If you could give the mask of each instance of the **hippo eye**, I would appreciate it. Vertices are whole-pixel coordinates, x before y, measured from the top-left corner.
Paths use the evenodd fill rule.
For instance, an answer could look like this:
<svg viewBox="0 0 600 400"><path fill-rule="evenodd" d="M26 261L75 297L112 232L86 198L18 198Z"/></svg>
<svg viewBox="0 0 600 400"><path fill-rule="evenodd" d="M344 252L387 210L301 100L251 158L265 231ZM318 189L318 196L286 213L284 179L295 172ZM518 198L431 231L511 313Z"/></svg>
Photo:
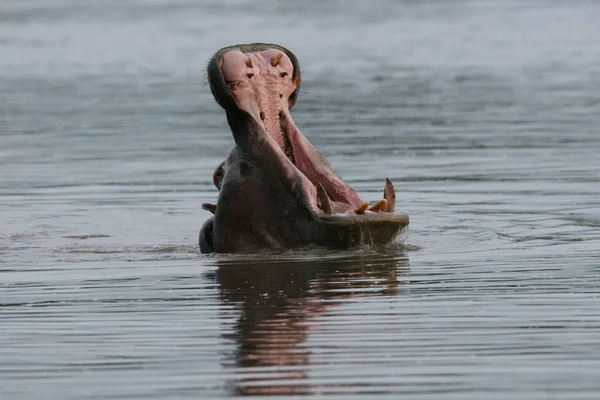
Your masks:
<svg viewBox="0 0 600 400"><path fill-rule="evenodd" d="M287 76L289 74L286 72L281 72L280 75L282 78Z"/></svg>

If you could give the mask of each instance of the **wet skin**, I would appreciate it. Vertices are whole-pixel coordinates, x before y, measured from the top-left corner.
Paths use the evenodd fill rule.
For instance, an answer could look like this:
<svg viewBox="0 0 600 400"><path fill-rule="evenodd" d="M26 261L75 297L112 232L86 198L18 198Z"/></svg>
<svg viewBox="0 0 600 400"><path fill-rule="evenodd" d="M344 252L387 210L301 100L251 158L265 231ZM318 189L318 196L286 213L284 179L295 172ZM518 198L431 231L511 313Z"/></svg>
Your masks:
<svg viewBox="0 0 600 400"><path fill-rule="evenodd" d="M217 204L204 204L203 207L215 214L202 227L199 240L201 251L226 253L255 252L262 249L288 249L312 244L342 249L362 244L383 245L392 242L399 232L409 224L408 216L395 211L395 192L391 181L386 179L383 198L373 204L362 200L353 189L344 182L328 161L297 128L289 113L296 101L301 80L298 59L288 50L278 45L258 43L232 46L221 49L211 58L208 68L208 78L214 98L224 108L235 142L235 147L224 162L215 171L213 181L220 192Z"/></svg>

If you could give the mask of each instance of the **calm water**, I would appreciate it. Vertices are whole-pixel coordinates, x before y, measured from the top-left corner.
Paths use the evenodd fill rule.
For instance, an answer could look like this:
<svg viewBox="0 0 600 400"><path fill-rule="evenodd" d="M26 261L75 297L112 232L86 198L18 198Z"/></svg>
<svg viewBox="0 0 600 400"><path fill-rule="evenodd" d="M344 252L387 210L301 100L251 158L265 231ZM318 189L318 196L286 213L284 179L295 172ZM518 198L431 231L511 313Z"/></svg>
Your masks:
<svg viewBox="0 0 600 400"><path fill-rule="evenodd" d="M268 394L309 394L317 397L453 399L598 399L600 390L600 2L498 2L484 1L374 2L318 1L270 2L167 0L124 1L38 0L2 0L0 14L0 399L125 399L208 398ZM304 70L303 92L293 114L297 124L366 199L380 199L386 175L395 182L399 208L412 217L404 250L379 254L363 250L344 252L313 250L261 256L200 256L196 234L208 215L199 205L217 199L211 173L232 147L231 133L205 82L204 67L213 52L228 44L255 41L277 42L297 53Z"/></svg>

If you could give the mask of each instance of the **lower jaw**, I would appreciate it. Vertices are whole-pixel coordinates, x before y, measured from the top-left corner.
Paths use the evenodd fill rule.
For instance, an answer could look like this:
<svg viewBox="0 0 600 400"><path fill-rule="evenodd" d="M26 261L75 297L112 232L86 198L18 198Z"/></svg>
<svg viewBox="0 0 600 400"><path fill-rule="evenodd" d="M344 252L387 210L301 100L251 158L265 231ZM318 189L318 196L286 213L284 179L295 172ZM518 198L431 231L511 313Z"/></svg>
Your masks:
<svg viewBox="0 0 600 400"><path fill-rule="evenodd" d="M387 214L380 213L376 214L347 216L349 215L319 215L317 218L322 227L314 241L315 244L323 246L341 249L345 249L363 245L376 246L384 246L397 243L407 229L409 222L408 216L396 213L392 214Z"/></svg>

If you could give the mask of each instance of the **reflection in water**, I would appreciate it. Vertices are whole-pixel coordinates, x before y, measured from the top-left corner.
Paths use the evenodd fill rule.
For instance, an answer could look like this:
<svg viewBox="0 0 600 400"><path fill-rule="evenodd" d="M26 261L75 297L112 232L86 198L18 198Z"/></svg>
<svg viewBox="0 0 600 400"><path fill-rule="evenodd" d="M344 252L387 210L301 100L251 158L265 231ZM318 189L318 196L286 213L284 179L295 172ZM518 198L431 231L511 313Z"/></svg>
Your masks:
<svg viewBox="0 0 600 400"><path fill-rule="evenodd" d="M408 258L404 255L369 255L293 259L273 259L249 261L219 260L216 275L223 303L238 307L241 313L233 334L225 337L236 343L236 353L225 361L229 368L233 367L241 377L230 383L238 395L269 394L302 394L310 391L305 375L308 371L312 349L306 345L307 334L316 327L313 321L331 308L348 300L363 296L395 296L402 290L398 276L408 274ZM253 377L253 372L257 374L260 378Z"/></svg>
<svg viewBox="0 0 600 400"><path fill-rule="evenodd" d="M253 2L210 0L83 1L79 0L0 1L0 304L0 399L224 399L231 386L236 393L318 393L320 399L595 399L600 398L600 162L600 28L600 1L337 1ZM399 208L412 216L409 242L424 249L410 254L410 278L403 276L407 260L366 255L337 259L331 254L293 254L285 261L198 256L197 232L206 217L199 204L215 201L214 170L232 148L233 137L203 75L205 62L225 44L272 39L295 51L305 69L300 99L294 109L295 123L364 199L377 200L387 175L396 184ZM202 270L219 277L205 280Z"/></svg>

